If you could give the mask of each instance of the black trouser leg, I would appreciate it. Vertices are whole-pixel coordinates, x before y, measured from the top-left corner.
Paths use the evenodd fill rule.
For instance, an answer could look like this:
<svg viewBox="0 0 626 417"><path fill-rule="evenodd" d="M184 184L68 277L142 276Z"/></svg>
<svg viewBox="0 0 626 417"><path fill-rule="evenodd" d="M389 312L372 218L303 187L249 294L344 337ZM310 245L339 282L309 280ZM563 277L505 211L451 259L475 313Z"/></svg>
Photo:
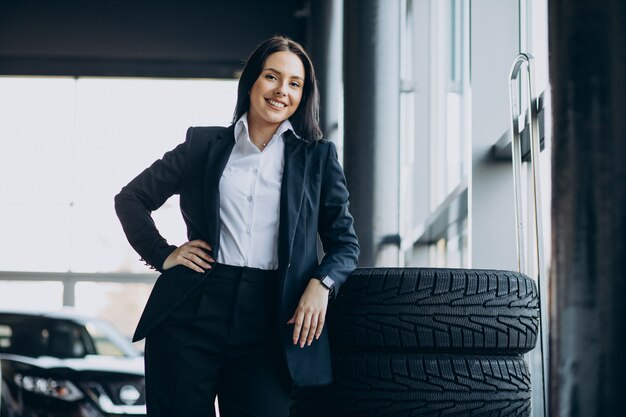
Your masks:
<svg viewBox="0 0 626 417"><path fill-rule="evenodd" d="M263 349L246 356L239 356L235 358L224 368L218 398L220 413L220 417L288 417L291 398L291 382L286 375L279 370L280 359L274 350L270 351Z"/></svg>
<svg viewBox="0 0 626 417"><path fill-rule="evenodd" d="M221 417L289 417L291 381L279 340L276 316L278 307L277 292L278 278L275 272L244 268L215 265L202 287L188 298L146 340L146 383L149 417L214 417L213 404L217 393Z"/></svg>
<svg viewBox="0 0 626 417"><path fill-rule="evenodd" d="M223 365L219 354L220 348L216 343L220 333L225 333L226 323L219 314L211 318L205 317L206 321L212 323L212 332L208 332L195 318L197 310L204 298L203 292L198 292L188 299L146 338L145 356L146 372L146 389L147 411L149 417L215 417L214 403L217 387L219 368Z"/></svg>
<svg viewBox="0 0 626 417"><path fill-rule="evenodd" d="M220 417L289 417L291 381L279 341L279 336L276 318L278 313L277 286L279 277L273 272L244 269L234 303L233 314L231 319L227 344L227 359L220 373L220 382L218 394Z"/></svg>
<svg viewBox="0 0 626 417"><path fill-rule="evenodd" d="M219 362L215 361L208 361L201 351L191 348L178 346L166 331L150 337L146 342L146 379L147 411L149 417L175 417L180 416L195 417L215 417L214 403L216 394L216 386Z"/></svg>

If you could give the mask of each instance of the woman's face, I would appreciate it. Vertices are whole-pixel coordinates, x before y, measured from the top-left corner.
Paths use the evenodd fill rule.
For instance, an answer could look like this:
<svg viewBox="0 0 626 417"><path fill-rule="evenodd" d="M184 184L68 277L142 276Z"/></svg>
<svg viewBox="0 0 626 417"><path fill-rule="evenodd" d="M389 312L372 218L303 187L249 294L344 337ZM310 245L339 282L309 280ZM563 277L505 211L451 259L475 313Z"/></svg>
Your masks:
<svg viewBox="0 0 626 417"><path fill-rule="evenodd" d="M249 123L258 123L258 126L265 125L271 125L277 128L279 124L293 115L297 109L302 97L305 78L305 71L303 63L296 54L286 51L272 53L266 58L261 71L250 92L250 108L248 114Z"/></svg>

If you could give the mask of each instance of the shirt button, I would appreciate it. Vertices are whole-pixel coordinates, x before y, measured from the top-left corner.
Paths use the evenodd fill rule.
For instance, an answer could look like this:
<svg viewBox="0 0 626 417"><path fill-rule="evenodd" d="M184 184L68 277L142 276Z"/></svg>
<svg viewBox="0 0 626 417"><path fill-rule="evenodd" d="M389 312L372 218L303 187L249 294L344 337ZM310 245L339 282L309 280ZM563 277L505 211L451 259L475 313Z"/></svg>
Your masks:
<svg viewBox="0 0 626 417"><path fill-rule="evenodd" d="M248 201L252 201L253 199L253 197L252 196L248 196L247 199Z"/></svg>
<svg viewBox="0 0 626 417"><path fill-rule="evenodd" d="M257 168L253 168L252 171L254 174L257 174L258 170Z"/></svg>
<svg viewBox="0 0 626 417"><path fill-rule="evenodd" d="M250 229L248 227L247 229L246 227L245 232L249 234L250 233Z"/></svg>

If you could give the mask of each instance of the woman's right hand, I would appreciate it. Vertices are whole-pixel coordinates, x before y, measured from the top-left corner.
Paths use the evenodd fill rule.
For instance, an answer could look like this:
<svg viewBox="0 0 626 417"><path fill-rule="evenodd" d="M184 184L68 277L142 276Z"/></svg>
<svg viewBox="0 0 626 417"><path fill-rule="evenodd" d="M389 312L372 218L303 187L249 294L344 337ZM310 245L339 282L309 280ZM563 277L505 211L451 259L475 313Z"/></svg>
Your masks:
<svg viewBox="0 0 626 417"><path fill-rule="evenodd" d="M204 250L211 251L211 246L203 240L194 240L185 243L174 250L166 259L163 264L163 271L178 265L183 265L197 272L202 273L206 271L201 268L211 269L209 262L215 262L214 259Z"/></svg>

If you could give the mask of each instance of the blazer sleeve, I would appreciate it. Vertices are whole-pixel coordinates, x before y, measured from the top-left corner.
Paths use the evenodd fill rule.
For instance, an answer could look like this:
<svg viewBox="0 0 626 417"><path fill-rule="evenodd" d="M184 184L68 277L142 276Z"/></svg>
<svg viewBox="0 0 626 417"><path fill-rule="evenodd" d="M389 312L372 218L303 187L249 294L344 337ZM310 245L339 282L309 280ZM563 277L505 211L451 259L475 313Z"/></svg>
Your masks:
<svg viewBox="0 0 626 417"><path fill-rule="evenodd" d="M180 187L186 165L188 151L192 135L193 127L190 127L187 131L185 142L180 144L174 149L164 154L162 158L156 161L121 189L120 193L115 196L115 209L128 241L148 266L161 272L164 261L177 247L170 244L161 236L151 216L151 212L161 207L170 196L180 193Z"/></svg>
<svg viewBox="0 0 626 417"><path fill-rule="evenodd" d="M335 282L335 289L333 293L333 298L337 295L339 288L357 266L360 249L353 225L353 218L349 211L349 195L343 170L338 160L336 147L334 143L330 142L325 167L322 178L318 225L318 232L324 251L324 255L318 267L314 272L315 276L329 275Z"/></svg>

